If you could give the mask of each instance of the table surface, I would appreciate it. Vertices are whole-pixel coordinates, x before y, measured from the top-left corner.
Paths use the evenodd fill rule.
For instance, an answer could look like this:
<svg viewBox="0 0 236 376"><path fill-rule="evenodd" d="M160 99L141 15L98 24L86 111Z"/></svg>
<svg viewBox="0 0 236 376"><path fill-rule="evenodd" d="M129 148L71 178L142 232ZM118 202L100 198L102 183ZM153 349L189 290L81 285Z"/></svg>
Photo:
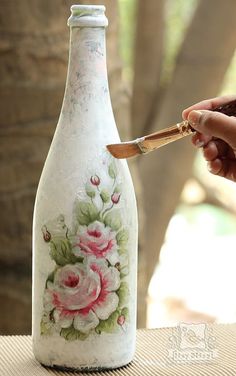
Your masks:
<svg viewBox="0 0 236 376"><path fill-rule="evenodd" d="M179 326L173 328L151 329L142 329L137 331L137 344L135 357L130 365L115 370L89 373L90 375L135 376L146 376L150 375L171 376L193 376L208 375L215 376L236 375L236 324L229 324L225 325L221 324L210 325L202 324L179 324ZM0 376L22 376L69 375L82 374L83 376L87 373L75 372L63 372L43 367L34 359L31 348L31 336L0 336Z"/></svg>

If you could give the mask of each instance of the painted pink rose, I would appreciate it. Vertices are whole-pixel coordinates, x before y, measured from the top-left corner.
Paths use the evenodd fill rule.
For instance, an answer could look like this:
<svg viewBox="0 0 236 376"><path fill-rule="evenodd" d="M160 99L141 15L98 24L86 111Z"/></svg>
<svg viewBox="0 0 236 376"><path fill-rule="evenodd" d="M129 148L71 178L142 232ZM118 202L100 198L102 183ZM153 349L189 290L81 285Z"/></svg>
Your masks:
<svg viewBox="0 0 236 376"><path fill-rule="evenodd" d="M53 315L55 322L63 328L68 328L73 324L74 328L84 333L86 333L97 326L100 320L106 320L117 308L119 300L115 291L120 287L120 274L115 267L108 267L106 260L96 260L90 257L87 262L82 264L78 263L73 265L67 265L57 270L54 278L54 282L48 282L45 292L44 303L45 309L49 312L53 311Z"/></svg>
<svg viewBox="0 0 236 376"><path fill-rule="evenodd" d="M116 232L112 231L111 228L98 221L96 221L86 226L80 226L77 234L77 238L74 247L74 253L77 255L87 256L92 255L99 259L106 258L113 265L119 261L118 248L116 240Z"/></svg>

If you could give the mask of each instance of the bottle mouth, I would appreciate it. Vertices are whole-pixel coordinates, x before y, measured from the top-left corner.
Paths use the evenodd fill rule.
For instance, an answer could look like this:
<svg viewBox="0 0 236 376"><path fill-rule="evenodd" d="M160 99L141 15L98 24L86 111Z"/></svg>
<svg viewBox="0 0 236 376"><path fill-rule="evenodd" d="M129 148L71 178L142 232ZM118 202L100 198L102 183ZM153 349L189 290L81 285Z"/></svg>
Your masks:
<svg viewBox="0 0 236 376"><path fill-rule="evenodd" d="M108 21L105 15L105 10L106 10L105 6L101 5L72 5L71 8L71 15L69 19L68 20L68 26L73 27L105 27L108 25Z"/></svg>

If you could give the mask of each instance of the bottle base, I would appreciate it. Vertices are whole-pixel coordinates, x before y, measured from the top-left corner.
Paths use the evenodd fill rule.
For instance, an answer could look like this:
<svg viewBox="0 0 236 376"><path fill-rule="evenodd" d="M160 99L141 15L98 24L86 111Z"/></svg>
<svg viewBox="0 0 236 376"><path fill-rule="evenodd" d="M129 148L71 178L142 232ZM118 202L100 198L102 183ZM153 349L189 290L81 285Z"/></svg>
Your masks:
<svg viewBox="0 0 236 376"><path fill-rule="evenodd" d="M50 365L52 366L45 365L41 363L41 364L44 368L53 370L57 371L68 372L80 372L84 373L91 372L99 372L124 368L127 367L129 367L133 360L132 358L131 360L126 363L121 365L111 366L105 366L97 367L89 366L75 367L71 367L56 365Z"/></svg>
<svg viewBox="0 0 236 376"><path fill-rule="evenodd" d="M65 371L81 371L83 372L109 370L115 369L126 366L133 360L135 352L135 344L134 340L127 342L123 341L123 345L119 337L116 342L112 335L109 342L107 338L97 338L97 343L93 341L93 343L82 343L78 342L74 343L66 343L60 338L56 338L50 342L49 338L44 341L33 341L33 352L34 356L39 363L46 368L55 369ZM57 345L57 351L55 351L55 346ZM126 346L123 346L125 342Z"/></svg>

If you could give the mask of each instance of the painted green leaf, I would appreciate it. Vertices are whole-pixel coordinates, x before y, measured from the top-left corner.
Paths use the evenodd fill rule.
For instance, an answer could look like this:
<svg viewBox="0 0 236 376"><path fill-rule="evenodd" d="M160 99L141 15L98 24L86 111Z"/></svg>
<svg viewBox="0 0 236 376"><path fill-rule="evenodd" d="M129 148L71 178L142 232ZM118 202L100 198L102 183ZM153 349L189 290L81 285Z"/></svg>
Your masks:
<svg viewBox="0 0 236 376"><path fill-rule="evenodd" d="M120 277L121 279L125 278L129 273L129 268L127 267L122 269L121 268Z"/></svg>
<svg viewBox="0 0 236 376"><path fill-rule="evenodd" d="M48 323L43 322L45 321L41 321L40 326L40 331L41 335L49 335L51 332L51 325Z"/></svg>
<svg viewBox="0 0 236 376"><path fill-rule="evenodd" d="M82 201L77 203L76 212L76 216L78 221L80 225L88 225L93 222L97 220L99 216L99 212L97 208L93 203L87 202Z"/></svg>
<svg viewBox="0 0 236 376"><path fill-rule="evenodd" d="M62 238L54 238L50 243L50 254L51 258L55 261L57 265L63 266L67 264L73 264L79 261L80 261L72 252L72 246L68 239Z"/></svg>
<svg viewBox="0 0 236 376"><path fill-rule="evenodd" d="M119 316L119 312L117 311L116 311L112 313L107 320L100 320L100 322L96 328L96 330L95 328L96 333L100 334L102 332L110 333L114 333L114 331L118 328L117 325L117 320Z"/></svg>
<svg viewBox="0 0 236 376"><path fill-rule="evenodd" d="M128 252L127 250L122 248L118 250L120 258L120 277L121 279L128 275L129 273L129 263L130 265Z"/></svg>
<svg viewBox="0 0 236 376"><path fill-rule="evenodd" d="M114 161L112 161L108 168L108 170L109 176L113 179L115 179L117 175L117 170L116 165Z"/></svg>
<svg viewBox="0 0 236 376"><path fill-rule="evenodd" d="M127 255L127 249L126 248L122 248L122 247L118 249L118 252L120 256L125 255Z"/></svg>
<svg viewBox="0 0 236 376"><path fill-rule="evenodd" d="M44 314L40 323L40 331L41 335L48 335L52 334L53 329L54 325L54 323L49 319L49 315L44 313Z"/></svg>
<svg viewBox="0 0 236 376"><path fill-rule="evenodd" d="M56 269L48 275L46 282L46 286L45 286L47 289L47 284L48 282L52 282L53 284L54 280L55 273L57 269Z"/></svg>
<svg viewBox="0 0 236 376"><path fill-rule="evenodd" d="M129 234L127 230L125 229L120 230L117 234L116 237L117 244L121 247L124 247L127 243L129 238Z"/></svg>
<svg viewBox="0 0 236 376"><path fill-rule="evenodd" d="M122 189L122 185L120 184L119 184L115 187L114 192L115 193L121 193Z"/></svg>
<svg viewBox="0 0 236 376"><path fill-rule="evenodd" d="M128 320L129 322L129 309L126 307L124 307L121 311L121 315L124 315L127 322Z"/></svg>
<svg viewBox="0 0 236 376"><path fill-rule="evenodd" d="M107 213L104 219L104 223L105 225L110 227L112 230L117 231L121 228L122 224L121 215L120 217L120 212L118 210L114 210L108 213Z"/></svg>
<svg viewBox="0 0 236 376"><path fill-rule="evenodd" d="M68 341L80 340L84 340L88 337L89 333L83 333L75 329L72 324L72 326L68 328L62 328L60 334L60 335Z"/></svg>
<svg viewBox="0 0 236 376"><path fill-rule="evenodd" d="M127 303L128 298L129 294L129 288L127 282L121 282L120 288L117 291L117 292L119 299L119 307L124 307Z"/></svg>
<svg viewBox="0 0 236 376"><path fill-rule="evenodd" d="M96 194L96 191L89 185L87 185L86 188L86 192L87 196L91 198L95 198Z"/></svg>
<svg viewBox="0 0 236 376"><path fill-rule="evenodd" d="M111 197L108 191L104 189L103 189L100 194L100 196L103 202L106 203L110 201L110 197Z"/></svg>

